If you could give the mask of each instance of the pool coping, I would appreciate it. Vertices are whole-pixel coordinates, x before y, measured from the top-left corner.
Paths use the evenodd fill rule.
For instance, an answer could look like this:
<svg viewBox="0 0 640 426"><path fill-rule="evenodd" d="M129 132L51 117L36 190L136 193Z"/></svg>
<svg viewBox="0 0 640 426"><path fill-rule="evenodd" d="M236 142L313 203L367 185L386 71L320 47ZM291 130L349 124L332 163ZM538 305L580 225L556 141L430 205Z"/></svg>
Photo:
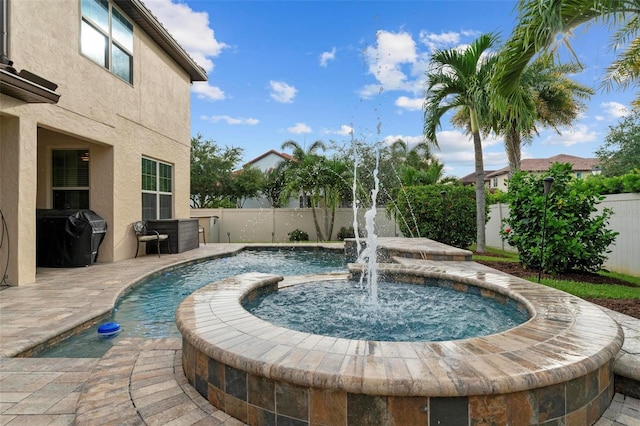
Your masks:
<svg viewBox="0 0 640 426"><path fill-rule="evenodd" d="M447 267L446 271L427 266L389 265L397 274L426 275L455 280L464 284L488 286L494 291L525 302L532 315L529 321L505 332L483 337L446 342L384 342L342 339L299 332L274 325L252 315L241 306L241 300L252 290L265 285L287 284L287 280L275 275L252 273L228 278L201 288L183 301L176 312L176 322L185 339L197 350L224 364L259 376L303 386L339 390L357 394L410 396L417 395L449 396L502 394L567 382L595 371L609 363L619 351L623 342L623 332L619 325L596 306L569 294L508 275ZM325 277L295 278L308 281Z"/></svg>

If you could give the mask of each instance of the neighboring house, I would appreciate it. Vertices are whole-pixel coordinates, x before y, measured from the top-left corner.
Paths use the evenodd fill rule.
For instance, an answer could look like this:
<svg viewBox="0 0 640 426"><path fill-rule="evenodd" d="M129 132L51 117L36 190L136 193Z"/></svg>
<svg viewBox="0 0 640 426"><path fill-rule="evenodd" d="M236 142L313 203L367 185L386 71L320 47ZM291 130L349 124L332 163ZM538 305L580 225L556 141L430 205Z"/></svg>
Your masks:
<svg viewBox="0 0 640 426"><path fill-rule="evenodd" d="M467 175L460 179L461 184L466 186L471 185L475 186L476 179L476 175L475 172L471 173L472 174ZM493 170L485 170L484 173L485 174L484 183L487 188L489 188L489 179L486 177L490 174L494 172Z"/></svg>
<svg viewBox="0 0 640 426"><path fill-rule="evenodd" d="M266 172L276 167L281 161L291 161L294 159L291 155L273 150L266 152L245 164L243 168L256 168L264 172ZM255 198L245 199L242 205L243 208L270 208L272 207L269 201L264 196L260 196ZM291 197L288 202L280 207L285 208L293 208L300 207L300 202L296 197Z"/></svg>
<svg viewBox="0 0 640 426"><path fill-rule="evenodd" d="M549 170L550 166L555 163L571 163L574 177L580 179L591 175L600 173L599 162L598 158L583 158L564 154L560 154L549 158L539 159L522 159L520 169L523 171L540 175ZM489 188L492 190L499 189L503 191L507 191L507 182L509 175L509 166L485 175L485 179L489 181Z"/></svg>
<svg viewBox="0 0 640 426"><path fill-rule="evenodd" d="M66 207L92 210L107 221L108 230L99 250L98 262L111 262L134 257L136 241L131 224L142 218L189 218L190 142L190 87L192 82L207 80L206 74L169 34L140 0L68 0L46 1L0 0L2 40L0 47L0 208L7 230L0 252L2 274L8 257L7 280L12 286L34 282L36 277L36 209L56 209Z"/></svg>

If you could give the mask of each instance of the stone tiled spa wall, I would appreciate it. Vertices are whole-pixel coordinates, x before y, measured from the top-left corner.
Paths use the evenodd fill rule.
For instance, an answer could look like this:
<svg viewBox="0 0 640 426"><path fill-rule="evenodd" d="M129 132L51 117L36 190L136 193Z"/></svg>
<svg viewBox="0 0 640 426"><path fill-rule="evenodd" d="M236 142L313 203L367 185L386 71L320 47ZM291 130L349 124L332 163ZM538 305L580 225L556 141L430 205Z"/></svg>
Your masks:
<svg viewBox="0 0 640 426"><path fill-rule="evenodd" d="M530 390L506 394L453 397L401 396L384 396L353 394L338 390L329 390L304 387L276 381L239 370L212 359L191 345L188 340L183 339L183 367L188 381L214 406L243 422L253 425L387 425L393 424L414 425L450 425L510 424L517 425L542 424L557 424L576 425L593 424L607 408L614 394L612 366L611 362L592 372L567 382Z"/></svg>

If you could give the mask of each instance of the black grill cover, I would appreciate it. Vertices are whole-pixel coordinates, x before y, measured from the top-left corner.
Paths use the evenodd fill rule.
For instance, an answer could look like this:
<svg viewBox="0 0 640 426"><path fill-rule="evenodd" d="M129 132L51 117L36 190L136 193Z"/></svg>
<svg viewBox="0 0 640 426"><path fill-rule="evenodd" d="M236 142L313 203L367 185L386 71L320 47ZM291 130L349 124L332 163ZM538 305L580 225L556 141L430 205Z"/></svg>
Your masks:
<svg viewBox="0 0 640 426"><path fill-rule="evenodd" d="M87 266L96 262L98 254L98 249L104 238L107 230L107 221L91 210L59 210L39 209L36 214L37 266L44 267L56 267Z"/></svg>

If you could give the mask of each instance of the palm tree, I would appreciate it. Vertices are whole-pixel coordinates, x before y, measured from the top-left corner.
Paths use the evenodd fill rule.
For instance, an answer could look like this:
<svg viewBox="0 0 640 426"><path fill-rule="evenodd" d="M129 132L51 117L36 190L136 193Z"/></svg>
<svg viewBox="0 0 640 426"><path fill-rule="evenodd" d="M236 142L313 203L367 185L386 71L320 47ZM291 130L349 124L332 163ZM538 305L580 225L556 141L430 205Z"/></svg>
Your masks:
<svg viewBox="0 0 640 426"><path fill-rule="evenodd" d="M322 174L326 173L322 165L325 158L316 154L319 149L323 151L327 148L323 141L319 140L316 141L305 151L296 141L290 140L282 144L282 150L290 148L293 150L294 161L288 170L289 184L287 185L289 193L295 190L302 192L303 202L303 206L307 207L307 197L311 197L310 206L312 210L317 237L320 240L324 240L323 234L317 219L316 206L316 202L318 199L318 184L321 180Z"/></svg>
<svg viewBox="0 0 640 426"><path fill-rule="evenodd" d="M494 34L483 34L463 51L455 49L435 51L430 62L430 69L427 73L427 96L424 108L424 135L427 141L437 147L438 146L436 134L444 114L451 110L462 110L466 116L473 139L475 162L476 188L476 201L477 251L486 252L485 229L485 203L483 159L480 122L479 117L487 113L488 101L487 89L496 56L482 55L498 41Z"/></svg>
<svg viewBox="0 0 640 426"><path fill-rule="evenodd" d="M585 99L593 94L593 90L570 79L566 75L578 72L581 68L575 64L554 65L551 55L543 55L525 68L518 85L512 95L512 99L516 98L522 100L517 105L525 106L526 110L518 110L509 103L505 111L498 112L494 111L494 117L492 129L495 133L504 137L505 150L509 161L510 175L520 170L521 152L522 144L530 143L534 135L538 135L538 126L549 127L560 134L560 126L569 126L584 109L584 105L580 100Z"/></svg>
<svg viewBox="0 0 640 426"><path fill-rule="evenodd" d="M510 97L517 89L518 83L527 65L538 52L547 50L554 44L558 35L569 33L572 29L591 21L605 23L618 30L613 34L611 44L614 50L619 50L621 46L626 46L626 50L619 54L610 67L603 83L610 87L614 82L623 88L637 84L640 76L640 39L637 35L640 30L640 20L638 12L640 8L640 0L559 0L553 1L519 0L519 21L506 44L498 64L494 84L499 93L512 105L514 101ZM640 106L640 96L633 102ZM565 39L565 44L570 48ZM521 107L516 105L516 110ZM505 104L500 105L503 109Z"/></svg>
<svg viewBox="0 0 640 426"><path fill-rule="evenodd" d="M408 144L401 139L397 139L390 147L391 155L406 163L408 165L417 169L427 169L433 160L430 145L426 142L421 142L416 144L413 148L409 149Z"/></svg>

